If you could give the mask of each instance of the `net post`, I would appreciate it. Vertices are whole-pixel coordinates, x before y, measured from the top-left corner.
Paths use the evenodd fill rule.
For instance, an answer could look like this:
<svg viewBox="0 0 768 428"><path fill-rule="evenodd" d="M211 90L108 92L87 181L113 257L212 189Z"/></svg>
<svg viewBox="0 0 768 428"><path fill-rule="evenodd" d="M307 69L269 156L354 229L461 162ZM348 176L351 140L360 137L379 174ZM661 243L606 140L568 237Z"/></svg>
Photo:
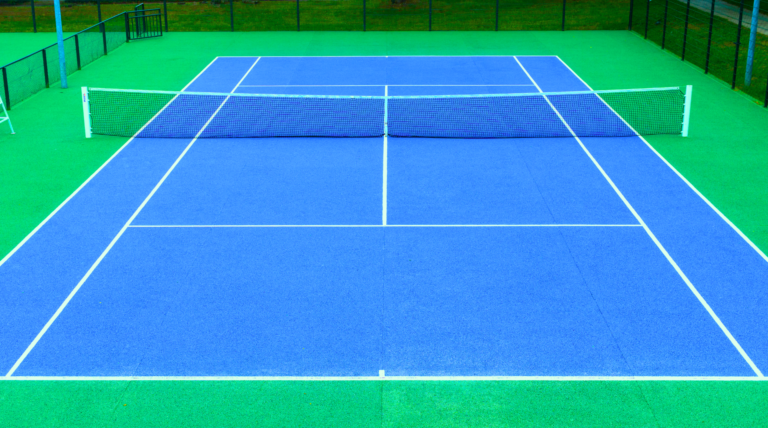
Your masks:
<svg viewBox="0 0 768 428"><path fill-rule="evenodd" d="M689 26L690 8L691 0L687 0L686 13L684 31L683 44L682 49L681 60L684 61L685 59L686 47L688 30Z"/></svg>
<svg viewBox="0 0 768 428"><path fill-rule="evenodd" d="M4 118L0 116L0 123L7 121L11 132L11 134L15 134L9 115L1 98L0 101L0 107L2 107L2 110L5 116Z"/></svg>
<svg viewBox="0 0 768 428"><path fill-rule="evenodd" d="M49 77L47 61L47 54L46 49L42 49L41 52L42 54L43 66L45 85L46 88L49 88Z"/></svg>
<svg viewBox="0 0 768 428"><path fill-rule="evenodd" d="M11 107L11 102L9 96L9 85L7 75L7 71L5 67L3 67L2 70L2 74L4 86L5 104L6 104L8 109L12 108Z"/></svg>
<svg viewBox="0 0 768 428"><path fill-rule="evenodd" d="M667 24L668 12L669 0L665 0L665 5L663 23L662 45L661 46L662 50L666 49L665 48L666 34Z"/></svg>
<svg viewBox="0 0 768 428"><path fill-rule="evenodd" d="M33 32L35 33L37 32L36 19L35 5L34 0L31 0L31 14L32 18Z"/></svg>
<svg viewBox="0 0 768 428"><path fill-rule="evenodd" d="M651 0L646 0L646 10L645 23L644 38L647 39L648 35L648 27L650 8L650 4Z"/></svg>
<svg viewBox="0 0 768 428"><path fill-rule="evenodd" d="M633 12L634 8L634 0L630 0L629 22L628 25L628 31L632 31Z"/></svg>
<svg viewBox="0 0 768 428"><path fill-rule="evenodd" d="M692 92L692 85L687 85L685 93L685 99L683 121L682 136L686 137L688 136L690 117L691 102Z"/></svg>
<svg viewBox="0 0 768 428"><path fill-rule="evenodd" d="M91 126L90 113L88 91L88 87L81 87L82 94L83 110L84 118L85 134L86 138L91 138L92 135L91 130Z"/></svg>
<svg viewBox="0 0 768 428"><path fill-rule="evenodd" d="M75 44L76 55L77 69L81 71L81 62L80 49L79 38L77 34L74 36Z"/></svg>
<svg viewBox="0 0 768 428"><path fill-rule="evenodd" d="M707 49L705 63L705 74L708 74L710 58L712 37L713 25L714 18L715 12L715 5L716 0L712 0L711 5L710 18L709 23L708 36Z"/></svg>
<svg viewBox="0 0 768 428"><path fill-rule="evenodd" d="M741 29L743 21L744 5L744 0L741 0L740 4L740 8L739 19L737 29L737 35L735 49L735 55L733 71L732 84L732 89L736 89L736 82L738 65L739 53L741 34Z"/></svg>
<svg viewBox="0 0 768 428"><path fill-rule="evenodd" d="M566 8L567 0L563 0L562 10L562 14L561 31L565 31L566 15Z"/></svg>

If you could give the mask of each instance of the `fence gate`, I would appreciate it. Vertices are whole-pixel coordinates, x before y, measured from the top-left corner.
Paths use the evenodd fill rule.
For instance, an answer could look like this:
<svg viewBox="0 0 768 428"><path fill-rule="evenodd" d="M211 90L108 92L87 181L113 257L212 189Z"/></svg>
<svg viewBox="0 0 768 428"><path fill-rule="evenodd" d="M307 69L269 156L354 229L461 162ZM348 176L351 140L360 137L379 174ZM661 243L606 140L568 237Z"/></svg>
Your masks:
<svg viewBox="0 0 768 428"><path fill-rule="evenodd" d="M126 26L126 36L127 40L132 40L149 38L162 36L162 17L160 9L155 9L145 10L143 3L135 7L135 11L125 12Z"/></svg>

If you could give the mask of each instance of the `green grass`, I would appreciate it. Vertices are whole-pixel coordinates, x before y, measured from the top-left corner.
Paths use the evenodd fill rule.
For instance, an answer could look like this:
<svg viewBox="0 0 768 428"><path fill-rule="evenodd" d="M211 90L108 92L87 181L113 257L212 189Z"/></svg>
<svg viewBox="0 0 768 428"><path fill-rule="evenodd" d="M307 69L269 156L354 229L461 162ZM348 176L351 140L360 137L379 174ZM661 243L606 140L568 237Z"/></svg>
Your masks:
<svg viewBox="0 0 768 428"><path fill-rule="evenodd" d="M667 21L666 37L664 37L664 2L652 2L649 14L648 39L661 46L664 41L665 49L679 56L683 54L683 38L687 38L685 60L704 70L706 66L707 48L709 41L709 13L694 8L690 9L687 37L685 33L685 4L677 2L670 3ZM739 52L739 64L736 74L737 89L748 94L761 104L765 100L768 78L768 36L757 33L752 83L747 87L744 80L750 29L748 23L741 28L741 42ZM710 52L709 72L731 85L736 48L737 25L723 18L715 17L713 23L712 40ZM635 5L633 24L633 30L644 35L645 29L646 4L638 1Z"/></svg>
<svg viewBox="0 0 768 428"><path fill-rule="evenodd" d="M496 0L433 0L432 30L495 30ZM363 0L300 1L301 30L309 31L338 31L363 30ZM499 0L499 30L560 30L562 22L562 0ZM408 31L429 29L429 0L409 0L401 4L394 4L389 0L368 0L366 4L366 29L373 31ZM270 1L248 2L239 0L234 2L235 31L295 31L297 27L296 3L291 1ZM170 1L168 5L169 31L227 31L231 30L229 2L194 1L188 2ZM603 30L626 29L630 0L569 0L566 12L566 28ZM76 31L97 23L97 9L95 4L66 3L62 10L62 19L65 31ZM0 23L0 32L32 32L31 8L27 5L12 6L0 6L4 18ZM41 3L36 9L38 31L55 31L53 6ZM104 3L102 7L102 17L106 18L127 10L133 10L134 3ZM162 2L144 3L147 9L163 8Z"/></svg>
<svg viewBox="0 0 768 428"><path fill-rule="evenodd" d="M19 428L48 426L77 427L243 427L520 427L691 427L762 426L768 418L768 382L697 382L535 381L510 382L334 381L281 381L269 382L247 381L226 382L220 381L8 381L0 383L0 425Z"/></svg>
<svg viewBox="0 0 768 428"><path fill-rule="evenodd" d="M695 85L691 137L660 136L648 138L651 144L764 251L768 250L768 163L768 111L696 68L631 32L572 31L568 32L402 32L170 33L162 38L126 44L70 77L71 89L50 88L15 106L11 114L19 133L11 137L0 124L0 257L8 252L125 142L125 138L97 137L87 141L83 136L79 86L179 90L217 55L468 55L513 54L558 55L597 90L633 87ZM163 426L381 426L394 427L497 426L651 426L682 427L759 426L768 420L768 382L377 382L144 382L30 382L0 381L0 426L18 427L59 426L73 427L90 426L142 427Z"/></svg>

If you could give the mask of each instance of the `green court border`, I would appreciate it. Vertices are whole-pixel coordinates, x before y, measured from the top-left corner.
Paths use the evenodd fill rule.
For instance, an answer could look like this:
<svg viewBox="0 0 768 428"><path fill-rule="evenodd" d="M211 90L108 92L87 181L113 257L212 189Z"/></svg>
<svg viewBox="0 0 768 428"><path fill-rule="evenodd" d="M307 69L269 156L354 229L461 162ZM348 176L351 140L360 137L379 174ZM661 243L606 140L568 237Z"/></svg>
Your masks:
<svg viewBox="0 0 768 428"><path fill-rule="evenodd" d="M129 43L70 77L71 90L49 89L14 107L11 115L18 134L11 137L0 128L0 232L0 257L4 256L126 142L124 138L98 137L87 141L83 136L79 85L138 89L177 90L186 85L214 56L305 55L558 55L595 89L695 85L690 138L663 136L648 138L649 143L762 250L768 250L768 167L768 112L722 83L630 32L572 32L440 33L170 33L160 39ZM49 381L0 381L0 425L5 426L600 426L759 426L768 416L768 383L749 381L602 380L436 381L201 381L115 380Z"/></svg>

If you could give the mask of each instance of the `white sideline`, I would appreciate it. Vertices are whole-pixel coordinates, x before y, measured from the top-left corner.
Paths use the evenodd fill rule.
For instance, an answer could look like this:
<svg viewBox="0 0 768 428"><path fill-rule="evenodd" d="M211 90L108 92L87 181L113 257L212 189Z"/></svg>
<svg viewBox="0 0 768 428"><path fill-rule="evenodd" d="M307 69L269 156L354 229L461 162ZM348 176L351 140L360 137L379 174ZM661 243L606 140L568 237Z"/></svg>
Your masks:
<svg viewBox="0 0 768 428"><path fill-rule="evenodd" d="M129 144L134 140L135 136L132 137L124 144L93 173L72 193L62 202L39 224L20 242L7 254L0 261L0 267L14 254L58 212L86 185ZM183 91L189 87L193 83L216 61L216 57L210 63L187 84L182 90ZM142 131L140 130L136 135Z"/></svg>
<svg viewBox="0 0 768 428"><path fill-rule="evenodd" d="M758 377L764 377L761 372L716 314L696 288L653 233L615 184L592 155L580 139L571 128L558 111L545 95L545 98L550 106L570 132L581 147L601 173L634 216L643 227L646 232L691 291L699 301L739 353L752 369ZM541 92L541 89L522 64L517 60L519 65ZM574 75L573 71L569 69Z"/></svg>
<svg viewBox="0 0 768 428"><path fill-rule="evenodd" d="M179 382L200 381L311 381L426 381L439 382L462 381L497 381L574 382L636 382L640 381L673 382L677 381L716 382L766 382L768 378L736 376L571 376L388 376L384 377L380 376L20 376L6 378L0 377L0 382L7 381L132 381L140 382L149 381L175 381Z"/></svg>
<svg viewBox="0 0 768 428"><path fill-rule="evenodd" d="M638 135L639 138L681 179L712 209L744 240L768 263L768 256L758 247L733 223L692 184L670 163L642 136ZM560 62L564 64L585 86L591 90L592 88L563 61L558 57L556 56Z"/></svg>
<svg viewBox="0 0 768 428"><path fill-rule="evenodd" d="M207 127L227 101L229 98L228 96L211 116L195 137L187 146L137 209L89 269L83 277L62 303L57 310L4 377L11 377L20 365L55 321L75 295L119 239L127 229L130 224L138 215L144 207L192 146L197 139ZM260 58L258 58L245 74L232 91L234 92L258 62Z"/></svg>

